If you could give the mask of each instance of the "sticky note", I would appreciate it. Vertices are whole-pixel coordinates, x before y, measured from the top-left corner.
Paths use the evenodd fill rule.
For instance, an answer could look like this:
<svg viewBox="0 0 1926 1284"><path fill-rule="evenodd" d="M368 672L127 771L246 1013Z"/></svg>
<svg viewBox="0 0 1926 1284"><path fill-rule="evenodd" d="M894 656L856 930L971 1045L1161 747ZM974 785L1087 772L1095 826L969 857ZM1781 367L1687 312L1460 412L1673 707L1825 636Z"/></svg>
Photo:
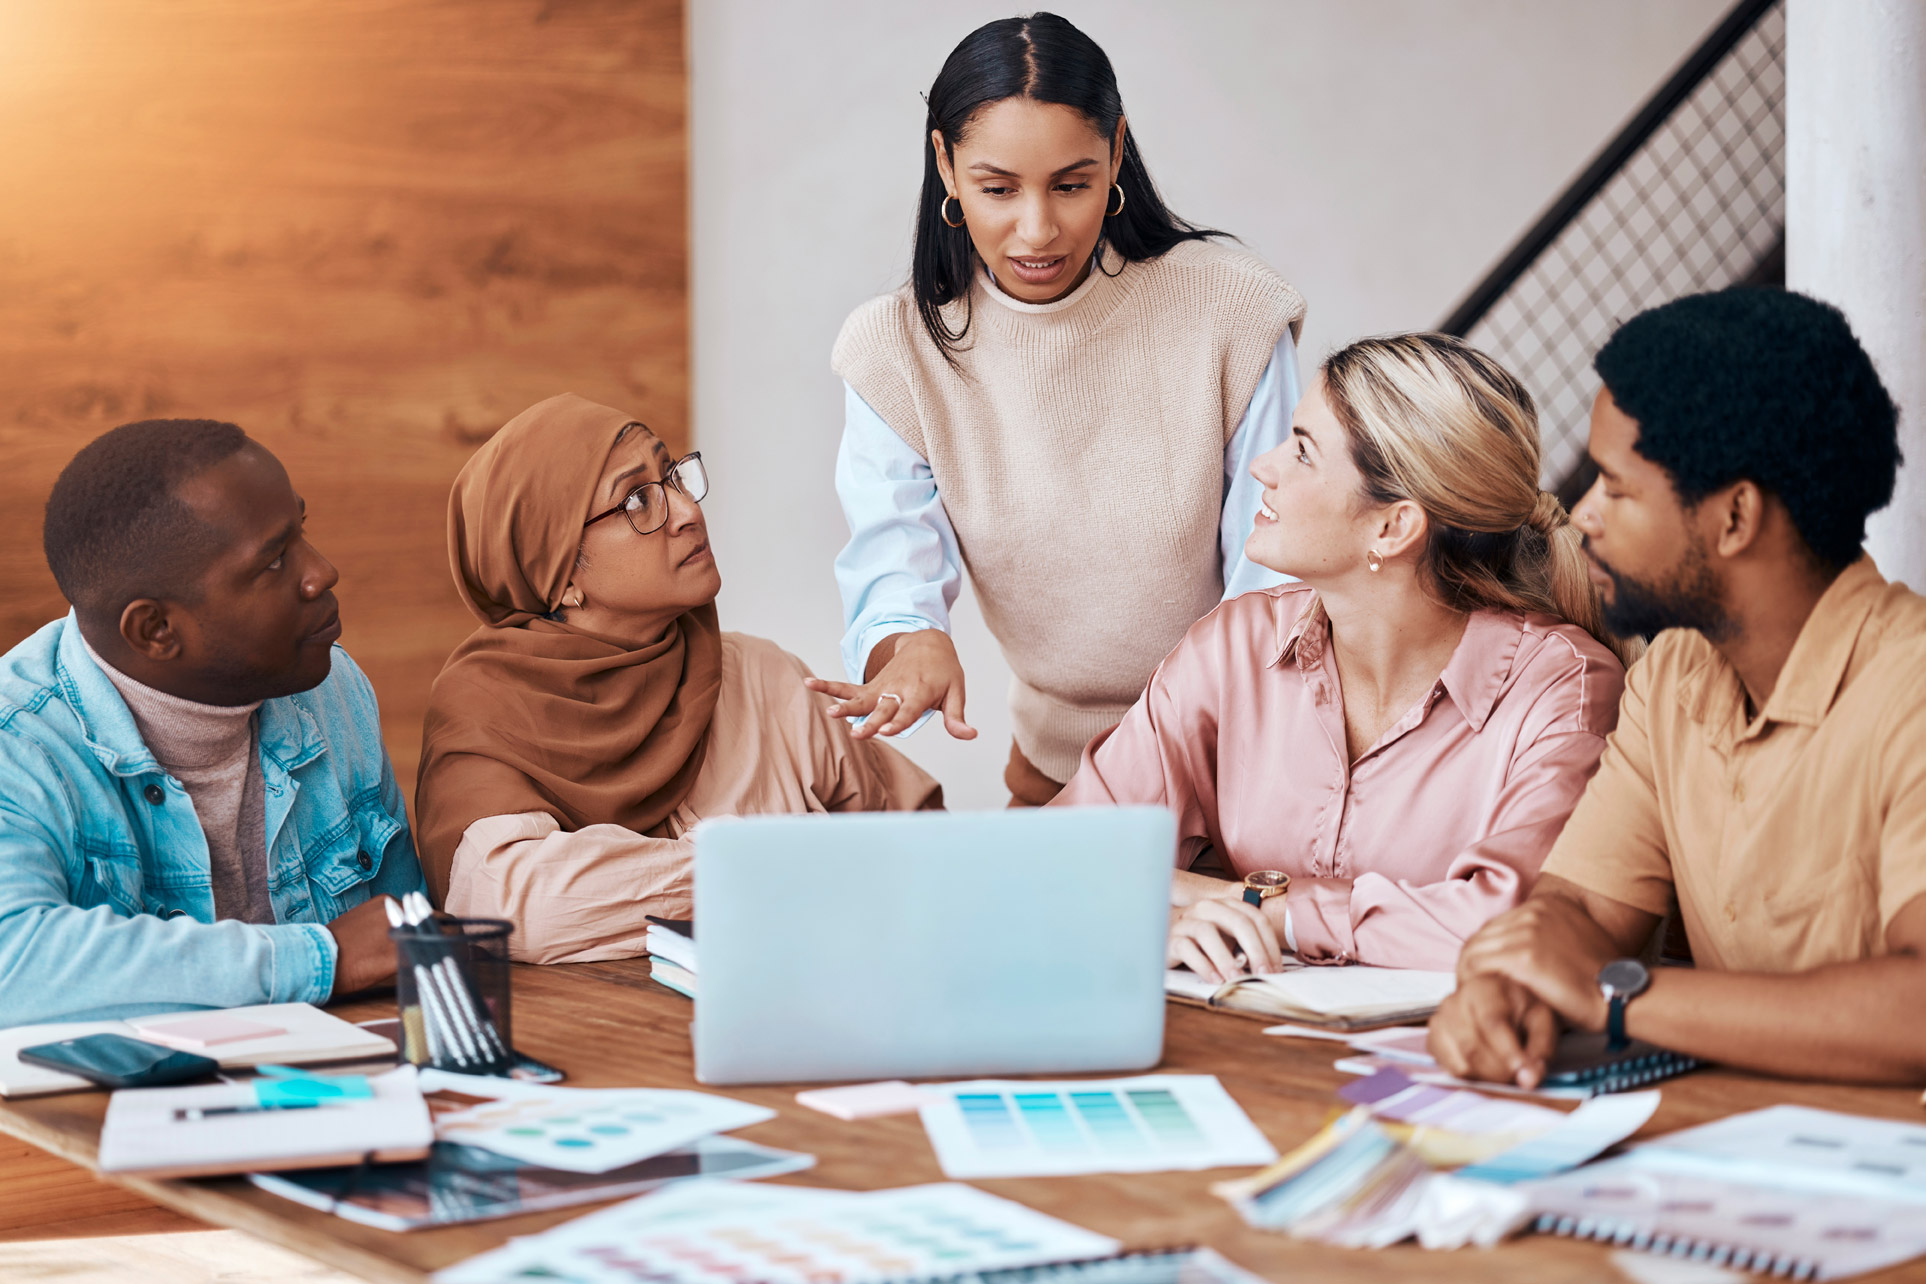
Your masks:
<svg viewBox="0 0 1926 1284"><path fill-rule="evenodd" d="M297 1108L327 1104L341 1101L373 1098L372 1088L366 1076L299 1076L262 1078L253 1082L258 1105L270 1108Z"/></svg>
<svg viewBox="0 0 1926 1284"><path fill-rule="evenodd" d="M796 1099L799 1104L846 1121L913 1112L942 1098L905 1082L898 1080L823 1089L812 1089L798 1093Z"/></svg>

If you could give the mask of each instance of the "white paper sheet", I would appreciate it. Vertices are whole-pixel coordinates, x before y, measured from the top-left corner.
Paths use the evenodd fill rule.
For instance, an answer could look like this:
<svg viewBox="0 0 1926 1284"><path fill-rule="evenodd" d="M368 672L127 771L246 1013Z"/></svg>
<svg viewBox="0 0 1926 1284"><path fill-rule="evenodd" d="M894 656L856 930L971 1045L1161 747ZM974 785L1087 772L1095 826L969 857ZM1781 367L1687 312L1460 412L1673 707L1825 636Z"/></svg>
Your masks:
<svg viewBox="0 0 1926 1284"><path fill-rule="evenodd" d="M574 1172L599 1173L631 1164L716 1133L727 1132L775 1117L772 1110L718 1095L682 1090L660 1089L582 1090L431 1072L422 1074L423 1091L446 1089L499 1099L435 1119L436 1139L475 1146L527 1163Z"/></svg>
<svg viewBox="0 0 1926 1284"><path fill-rule="evenodd" d="M956 1179L1201 1169L1269 1164L1277 1152L1212 1075L1151 1075L1123 1079L1068 1081L979 1081L924 1086L941 1099L921 1109L922 1120L945 1174Z"/></svg>
<svg viewBox="0 0 1926 1284"><path fill-rule="evenodd" d="M904 1278L942 1278L969 1272L1107 1255L1118 1250L1117 1242L967 1186L936 1184L864 1193L766 1184L702 1181L675 1186L569 1222L443 1270L434 1277L436 1284L489 1284L546 1277L601 1284L631 1284L640 1279L674 1280L679 1284L734 1284L751 1279L769 1284L814 1284L827 1279L849 1284Z"/></svg>
<svg viewBox="0 0 1926 1284"><path fill-rule="evenodd" d="M1705 1125L1661 1136L1640 1147L1640 1156L1654 1164L1697 1171L1712 1176L1926 1203L1926 1125L1847 1114L1793 1105L1781 1105L1724 1118Z"/></svg>

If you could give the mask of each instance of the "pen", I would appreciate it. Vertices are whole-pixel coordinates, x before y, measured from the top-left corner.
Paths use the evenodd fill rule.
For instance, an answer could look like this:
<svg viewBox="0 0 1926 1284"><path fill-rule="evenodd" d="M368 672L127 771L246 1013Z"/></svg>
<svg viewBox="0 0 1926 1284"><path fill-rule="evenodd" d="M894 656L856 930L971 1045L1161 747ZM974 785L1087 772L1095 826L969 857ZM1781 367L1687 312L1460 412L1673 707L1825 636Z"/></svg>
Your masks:
<svg viewBox="0 0 1926 1284"><path fill-rule="evenodd" d="M322 1108L343 1104L339 1102L304 1101L275 1105L236 1105L212 1107L195 1107L175 1109L172 1116L176 1122L196 1121L214 1117L236 1115Z"/></svg>
<svg viewBox="0 0 1926 1284"><path fill-rule="evenodd" d="M430 966L431 975L439 978L444 1002L461 1021L456 1030L475 1060L482 1063L499 1063L507 1059L507 1052L493 1021L484 1011L458 962L451 955ZM417 925L433 923L438 917L423 894L411 891L404 898L404 907L409 923Z"/></svg>
<svg viewBox="0 0 1926 1284"><path fill-rule="evenodd" d="M439 1005L447 1018L448 1029L442 1039L458 1062L483 1068L498 1067L508 1060L501 1038L479 1004L460 965L451 953L426 967L427 984L434 986ZM421 893L408 893L402 900L408 925L422 928L426 940L442 940L446 935L434 921L439 917Z"/></svg>
<svg viewBox="0 0 1926 1284"><path fill-rule="evenodd" d="M440 1066L451 1060L465 1067L467 1062L454 1047L448 1029L448 1017L440 1011L439 997L423 966L417 962L412 968L421 1014L421 1022L426 1048L428 1064ZM396 901L390 899L384 903L392 927L414 926Z"/></svg>

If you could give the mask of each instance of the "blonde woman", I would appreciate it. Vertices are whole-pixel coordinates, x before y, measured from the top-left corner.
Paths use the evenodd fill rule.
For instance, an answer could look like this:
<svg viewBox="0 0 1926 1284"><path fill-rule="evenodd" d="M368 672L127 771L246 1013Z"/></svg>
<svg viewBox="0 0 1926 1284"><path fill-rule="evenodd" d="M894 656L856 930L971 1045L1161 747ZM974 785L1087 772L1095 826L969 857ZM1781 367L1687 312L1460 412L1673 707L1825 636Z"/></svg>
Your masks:
<svg viewBox="0 0 1926 1284"><path fill-rule="evenodd" d="M1264 499L1245 551L1251 559L1301 582L1233 598L1190 629L1115 732L1092 742L1059 804L1161 803L1178 813L1185 867L1207 853L1233 880L1178 871L1169 961L1218 980L1243 969L1275 970L1286 953L1307 961L1450 969L1466 936L1522 899L1595 768L1615 719L1624 673L1563 507L1538 488L1541 443L1529 394L1491 359L1446 335L1411 334L1362 340L1333 354L1297 406L1288 440L1253 464Z"/></svg>

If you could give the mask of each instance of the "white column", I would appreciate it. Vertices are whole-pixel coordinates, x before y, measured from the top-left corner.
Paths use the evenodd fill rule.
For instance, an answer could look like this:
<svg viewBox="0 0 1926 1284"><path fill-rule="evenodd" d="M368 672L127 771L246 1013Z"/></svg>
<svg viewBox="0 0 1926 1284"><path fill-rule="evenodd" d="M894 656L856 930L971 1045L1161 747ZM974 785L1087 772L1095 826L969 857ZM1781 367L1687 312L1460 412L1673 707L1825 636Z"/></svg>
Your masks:
<svg viewBox="0 0 1926 1284"><path fill-rule="evenodd" d="M1787 284L1842 308L1900 408L1900 442L1906 457L1892 504L1869 522L1868 547L1886 576L1926 592L1926 0L1787 0Z"/></svg>

